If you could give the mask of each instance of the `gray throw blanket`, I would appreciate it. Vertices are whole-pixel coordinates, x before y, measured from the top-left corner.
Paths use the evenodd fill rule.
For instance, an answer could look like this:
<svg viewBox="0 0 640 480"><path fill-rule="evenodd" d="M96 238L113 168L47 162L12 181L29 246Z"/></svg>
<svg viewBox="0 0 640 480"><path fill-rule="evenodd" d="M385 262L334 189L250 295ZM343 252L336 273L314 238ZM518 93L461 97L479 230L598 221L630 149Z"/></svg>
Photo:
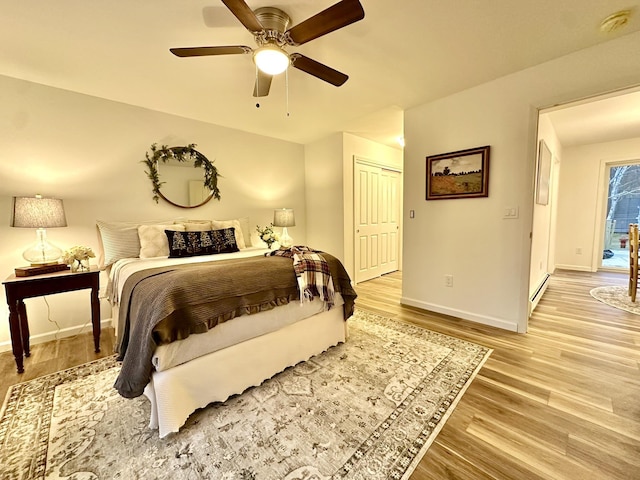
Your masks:
<svg viewBox="0 0 640 480"><path fill-rule="evenodd" d="M125 283L120 304L121 334L117 343L118 359L122 361L122 368L114 386L123 397L132 398L141 395L151 377L152 369L151 359L156 346L185 338L192 334L205 332L216 325L237 316L268 310L299 299L297 282L290 257L256 257L155 268L131 275ZM335 291L341 293L345 303L343 307L345 320L353 314L356 294L351 285L350 279L341 262L331 255L323 254L331 270Z"/></svg>

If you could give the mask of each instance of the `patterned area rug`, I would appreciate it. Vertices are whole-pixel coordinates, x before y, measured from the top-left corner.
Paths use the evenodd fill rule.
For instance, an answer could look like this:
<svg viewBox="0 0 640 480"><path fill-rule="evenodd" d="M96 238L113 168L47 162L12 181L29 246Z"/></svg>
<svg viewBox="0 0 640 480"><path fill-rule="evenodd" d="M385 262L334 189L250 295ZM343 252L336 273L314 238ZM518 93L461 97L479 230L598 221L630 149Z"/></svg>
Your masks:
<svg viewBox="0 0 640 480"><path fill-rule="evenodd" d="M238 395L193 413L181 431L160 440L156 431L148 429L149 403L144 396L131 400L120 397L112 387L119 368L114 358L107 358L17 385L9 390L0 424L0 479L218 479L228 480L299 479L408 479L492 350L485 347L360 310L350 321L349 340Z"/></svg>
<svg viewBox="0 0 640 480"><path fill-rule="evenodd" d="M605 286L595 288L590 291L591 296L600 301L610 306L630 312L635 314L640 315L640 292L635 303L631 301L631 298L628 294L628 286Z"/></svg>

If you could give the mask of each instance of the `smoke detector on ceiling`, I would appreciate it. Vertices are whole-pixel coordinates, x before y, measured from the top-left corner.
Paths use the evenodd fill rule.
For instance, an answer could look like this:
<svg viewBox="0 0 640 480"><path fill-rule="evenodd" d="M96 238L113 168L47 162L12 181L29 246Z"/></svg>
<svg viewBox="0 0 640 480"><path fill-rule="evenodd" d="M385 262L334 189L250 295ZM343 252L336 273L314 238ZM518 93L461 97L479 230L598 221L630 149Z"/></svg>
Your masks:
<svg viewBox="0 0 640 480"><path fill-rule="evenodd" d="M620 29L625 26L628 22L630 17L631 11L629 10L622 10L611 15L606 18L601 22L600 27L600 31L604 33L612 33Z"/></svg>

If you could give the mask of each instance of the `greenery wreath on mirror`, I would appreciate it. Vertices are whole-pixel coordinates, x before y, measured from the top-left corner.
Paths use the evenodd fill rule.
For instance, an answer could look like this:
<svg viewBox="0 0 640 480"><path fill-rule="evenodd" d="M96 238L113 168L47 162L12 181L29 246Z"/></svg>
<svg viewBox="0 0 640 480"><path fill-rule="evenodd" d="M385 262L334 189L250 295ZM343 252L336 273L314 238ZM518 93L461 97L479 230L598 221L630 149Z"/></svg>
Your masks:
<svg viewBox="0 0 640 480"><path fill-rule="evenodd" d="M146 159L142 162L146 164L148 171L145 171L153 185L154 200L157 204L161 195L160 188L166 182L161 182L160 180L157 166L159 162L165 163L171 160L175 160L179 162L187 162L193 160L193 164L195 168L203 167L204 171L204 186L211 191L213 198L220 200L220 191L218 187L218 180L219 174L216 166L203 155L195 149L196 144L190 144L186 146L180 146L170 147L163 145L159 147L155 143L150 146L151 153L146 151L145 155Z"/></svg>

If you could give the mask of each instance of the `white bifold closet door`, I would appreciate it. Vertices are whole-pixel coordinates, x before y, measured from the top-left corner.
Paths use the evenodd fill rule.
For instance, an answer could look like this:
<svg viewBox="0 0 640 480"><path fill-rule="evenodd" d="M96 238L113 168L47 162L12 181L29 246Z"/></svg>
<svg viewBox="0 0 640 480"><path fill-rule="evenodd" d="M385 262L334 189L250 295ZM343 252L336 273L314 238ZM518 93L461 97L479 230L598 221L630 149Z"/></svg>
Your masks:
<svg viewBox="0 0 640 480"><path fill-rule="evenodd" d="M401 176L399 172L360 162L356 162L354 176L354 202L355 276L356 283L371 279L398 269L399 247L399 229Z"/></svg>

